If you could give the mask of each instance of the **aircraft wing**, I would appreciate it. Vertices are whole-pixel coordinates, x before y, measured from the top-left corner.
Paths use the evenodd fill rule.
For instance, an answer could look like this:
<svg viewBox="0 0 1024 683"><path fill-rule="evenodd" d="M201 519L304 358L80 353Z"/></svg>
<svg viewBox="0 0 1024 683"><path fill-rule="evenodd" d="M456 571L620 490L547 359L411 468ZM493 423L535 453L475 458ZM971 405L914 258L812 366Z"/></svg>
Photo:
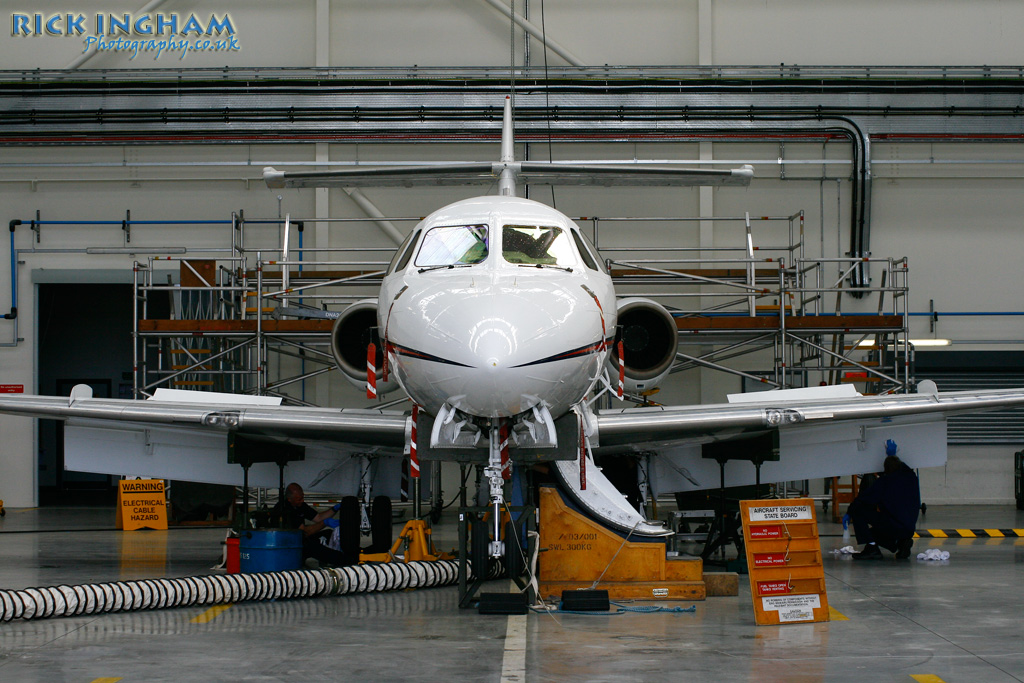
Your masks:
<svg viewBox="0 0 1024 683"><path fill-rule="evenodd" d="M601 411L595 415L598 453L638 453L652 455L650 478L654 492L717 488L722 474L717 458L724 460L727 486L753 484L758 473L752 462L762 458L760 482L778 482L881 471L888 438L898 442L900 457L912 467L942 466L946 459L946 415L1024 406L1024 389L1017 389L854 397L826 399L799 398L800 393L772 392L745 395L742 403L675 407L651 407Z"/></svg>
<svg viewBox="0 0 1024 683"><path fill-rule="evenodd" d="M68 470L152 476L159 478L239 485L242 481L242 467L229 461L229 433L256 441L301 446L302 458L288 465L286 477L312 491L343 492L358 490L359 468L352 456L401 456L406 440L408 417L402 413L370 410L260 405L227 402L222 398L203 398L203 392L186 392L199 394L190 402L11 395L0 396L0 413L65 421L65 465ZM275 488L279 485L278 466L272 462L260 462L251 466L249 479L252 486ZM385 481L382 468L399 470L400 458L393 457L393 463L372 465Z"/></svg>
<svg viewBox="0 0 1024 683"><path fill-rule="evenodd" d="M866 396L829 400L773 400L770 392L763 392L764 399L742 403L692 406L637 408L601 411L597 417L601 445L606 446L644 442L669 441L682 438L712 437L758 430L793 428L802 425L810 426L827 422L882 420L908 416L992 410L997 409L1024 406L1024 389L1017 389L875 396Z"/></svg>
<svg viewBox="0 0 1024 683"><path fill-rule="evenodd" d="M606 185L662 185L666 186L727 185L747 186L753 176L753 168L749 165L736 169L698 169L679 167L670 164L626 163L499 162L495 163L445 163L433 165L378 167L354 167L327 171L285 172L267 166L262 173L269 188L296 187L363 187L433 185L466 185L495 183L505 168L511 169L521 182L533 184Z"/></svg>

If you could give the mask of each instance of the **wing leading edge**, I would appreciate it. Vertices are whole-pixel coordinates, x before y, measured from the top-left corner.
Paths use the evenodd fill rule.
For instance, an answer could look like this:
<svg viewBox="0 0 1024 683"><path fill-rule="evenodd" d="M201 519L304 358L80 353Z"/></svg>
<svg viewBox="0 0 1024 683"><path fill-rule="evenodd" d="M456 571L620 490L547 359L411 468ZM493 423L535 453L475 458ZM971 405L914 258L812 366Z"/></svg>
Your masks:
<svg viewBox="0 0 1024 683"><path fill-rule="evenodd" d="M1024 389L877 396L824 400L773 400L769 391L764 400L735 404L640 408L600 411L596 417L600 447L621 445L708 439L759 430L788 429L832 422L874 420L918 415L975 412L1024 406Z"/></svg>
<svg viewBox="0 0 1024 683"><path fill-rule="evenodd" d="M401 413L369 410L281 406L259 406L218 402L190 403L144 400L73 398L25 395L21 396L0 396L0 412L44 419L101 421L111 425L122 424L144 426L189 428L224 433L231 431L243 434L360 445L402 448L405 443L407 417Z"/></svg>

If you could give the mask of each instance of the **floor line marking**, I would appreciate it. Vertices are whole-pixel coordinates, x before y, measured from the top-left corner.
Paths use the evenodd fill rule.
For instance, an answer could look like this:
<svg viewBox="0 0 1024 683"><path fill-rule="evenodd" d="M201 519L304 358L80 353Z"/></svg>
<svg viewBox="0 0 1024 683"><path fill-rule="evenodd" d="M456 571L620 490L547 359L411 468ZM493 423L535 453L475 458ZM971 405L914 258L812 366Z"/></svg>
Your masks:
<svg viewBox="0 0 1024 683"><path fill-rule="evenodd" d="M194 623L201 624L208 623L218 616L221 613L232 607L232 604L223 604L221 605L216 605L212 607L196 617L190 620L190 623Z"/></svg>
<svg viewBox="0 0 1024 683"><path fill-rule="evenodd" d="M527 615L509 615L508 617L504 647L501 679L502 683L526 682L526 635ZM519 589L514 581L510 581L509 593L518 593Z"/></svg>
<svg viewBox="0 0 1024 683"><path fill-rule="evenodd" d="M932 674L911 674L910 677L919 683L946 683L939 676Z"/></svg>
<svg viewBox="0 0 1024 683"><path fill-rule="evenodd" d="M106 677L94 679L91 683L116 683L122 680L122 677Z"/></svg>
<svg viewBox="0 0 1024 683"><path fill-rule="evenodd" d="M844 621L849 620L849 618L834 608L833 606L829 605L829 621Z"/></svg>

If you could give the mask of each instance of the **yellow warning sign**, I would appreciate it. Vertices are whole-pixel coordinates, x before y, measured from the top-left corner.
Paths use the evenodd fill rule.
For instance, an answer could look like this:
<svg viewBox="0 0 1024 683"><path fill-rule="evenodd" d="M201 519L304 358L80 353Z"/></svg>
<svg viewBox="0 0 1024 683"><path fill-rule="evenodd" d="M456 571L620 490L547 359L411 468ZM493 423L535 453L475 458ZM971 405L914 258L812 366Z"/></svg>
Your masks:
<svg viewBox="0 0 1024 683"><path fill-rule="evenodd" d="M135 480L121 480L118 490L116 528L127 530L145 528L166 530L168 526L167 520L166 493L163 480Z"/></svg>
<svg viewBox="0 0 1024 683"><path fill-rule="evenodd" d="M757 625L828 621L829 613L820 546L812 499L789 499L785 500L758 500L740 501L742 524L755 618Z"/></svg>

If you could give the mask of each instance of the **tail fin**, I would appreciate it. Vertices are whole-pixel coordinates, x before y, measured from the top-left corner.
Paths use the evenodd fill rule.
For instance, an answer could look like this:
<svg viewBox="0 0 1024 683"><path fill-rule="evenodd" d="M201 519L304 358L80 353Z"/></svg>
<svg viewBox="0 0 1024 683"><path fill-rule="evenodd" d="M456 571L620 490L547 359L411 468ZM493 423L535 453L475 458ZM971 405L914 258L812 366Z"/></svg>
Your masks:
<svg viewBox="0 0 1024 683"><path fill-rule="evenodd" d="M506 96L504 104L501 147L501 156L500 161L503 166L499 178L499 194L503 196L516 196L516 171L508 165L514 164L514 146L512 116L511 96Z"/></svg>

